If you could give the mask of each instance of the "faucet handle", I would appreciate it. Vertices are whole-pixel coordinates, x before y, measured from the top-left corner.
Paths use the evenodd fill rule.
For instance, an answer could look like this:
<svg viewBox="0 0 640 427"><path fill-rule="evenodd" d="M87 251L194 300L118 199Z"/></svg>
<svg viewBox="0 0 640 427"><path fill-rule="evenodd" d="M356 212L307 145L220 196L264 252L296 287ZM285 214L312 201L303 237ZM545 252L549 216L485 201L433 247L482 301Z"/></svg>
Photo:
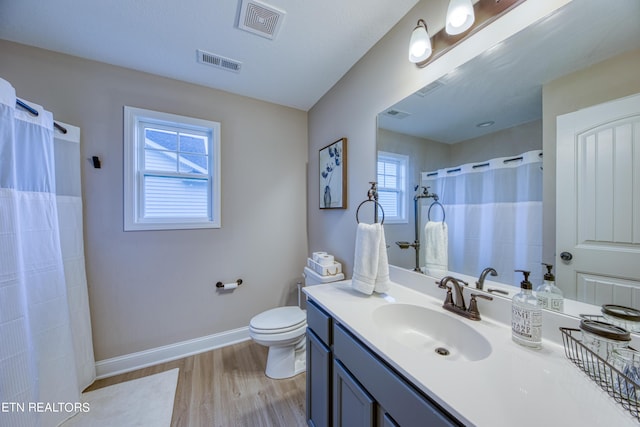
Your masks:
<svg viewBox="0 0 640 427"><path fill-rule="evenodd" d="M476 297L482 298L488 300L493 300L493 297L487 295L481 294L476 294L472 293L471 296L474 301Z"/></svg>
<svg viewBox="0 0 640 427"><path fill-rule="evenodd" d="M470 320L481 320L480 314L477 305L477 297L482 298L488 300L493 300L493 297L481 294L477 294L471 293L470 296L471 296L468 311Z"/></svg>
<svg viewBox="0 0 640 427"><path fill-rule="evenodd" d="M444 286L442 287L447 289L446 297L444 303L445 306L454 306L452 291L452 288L448 286Z"/></svg>

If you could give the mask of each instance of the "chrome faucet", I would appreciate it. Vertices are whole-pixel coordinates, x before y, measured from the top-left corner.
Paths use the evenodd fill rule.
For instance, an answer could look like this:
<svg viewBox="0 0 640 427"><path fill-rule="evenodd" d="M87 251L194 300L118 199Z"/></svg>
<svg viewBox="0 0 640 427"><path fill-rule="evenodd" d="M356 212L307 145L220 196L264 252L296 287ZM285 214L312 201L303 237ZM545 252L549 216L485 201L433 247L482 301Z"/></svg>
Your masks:
<svg viewBox="0 0 640 427"><path fill-rule="evenodd" d="M489 267L484 269L481 273L479 278L476 282L476 288L480 290L483 290L484 282L486 277L490 272L491 276L496 276L498 275L497 271L493 268Z"/></svg>
<svg viewBox="0 0 640 427"><path fill-rule="evenodd" d="M443 308L454 313L472 320L481 320L477 305L477 298L482 298L488 300L493 300L493 297L480 294L471 294L471 297L468 310L466 306L463 293L463 285L468 287L468 283L460 279L455 278L451 276L446 276L436 283L440 288L447 289L447 292ZM455 303L452 293L452 287L446 285L450 282L453 282L453 290L455 290Z"/></svg>

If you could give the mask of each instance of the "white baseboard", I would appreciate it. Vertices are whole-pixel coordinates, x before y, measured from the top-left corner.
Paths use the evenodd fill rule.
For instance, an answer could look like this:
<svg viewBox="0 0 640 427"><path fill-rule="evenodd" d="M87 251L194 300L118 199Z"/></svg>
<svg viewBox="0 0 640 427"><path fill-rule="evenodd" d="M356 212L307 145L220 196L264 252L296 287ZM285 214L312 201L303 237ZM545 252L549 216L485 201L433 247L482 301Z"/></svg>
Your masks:
<svg viewBox="0 0 640 427"><path fill-rule="evenodd" d="M228 331L164 346L99 361L96 361L96 379L100 379L158 364L178 359L233 344L250 339L248 326Z"/></svg>

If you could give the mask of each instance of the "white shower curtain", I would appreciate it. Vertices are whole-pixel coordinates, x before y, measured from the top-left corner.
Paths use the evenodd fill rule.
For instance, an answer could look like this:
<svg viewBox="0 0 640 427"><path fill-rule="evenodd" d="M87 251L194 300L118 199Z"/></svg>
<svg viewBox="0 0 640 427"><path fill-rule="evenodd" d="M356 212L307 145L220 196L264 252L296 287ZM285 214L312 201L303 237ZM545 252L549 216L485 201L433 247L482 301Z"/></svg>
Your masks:
<svg viewBox="0 0 640 427"><path fill-rule="evenodd" d="M91 340L82 239L81 209L79 179L79 148L77 142L74 155L67 145L67 141L54 139L52 114L39 106L28 103L39 112L37 116L16 107L15 90L7 81L0 79L0 399L4 406L0 417L0 424L15 426L55 426L78 410L81 389L93 380L95 373ZM56 176L60 179L60 196L56 196Z"/></svg>
<svg viewBox="0 0 640 427"><path fill-rule="evenodd" d="M513 157L496 158L487 161L438 170L437 173L422 173L422 184L430 187L430 192L437 193L444 207L449 233L449 271L476 277L485 267L493 267L498 271L502 282L518 285L522 279L522 274L513 272L516 268L531 271L530 280L534 283L542 283L542 151L536 150ZM430 198L421 209L422 225L426 224ZM431 213L439 215L433 219L441 221L440 210L434 208Z"/></svg>

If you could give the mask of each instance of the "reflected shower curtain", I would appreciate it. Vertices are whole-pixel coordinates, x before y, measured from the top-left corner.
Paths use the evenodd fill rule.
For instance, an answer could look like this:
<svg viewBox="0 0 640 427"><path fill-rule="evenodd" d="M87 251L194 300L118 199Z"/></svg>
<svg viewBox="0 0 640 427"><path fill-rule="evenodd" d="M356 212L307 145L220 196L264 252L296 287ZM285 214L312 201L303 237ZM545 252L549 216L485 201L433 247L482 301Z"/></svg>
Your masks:
<svg viewBox="0 0 640 427"><path fill-rule="evenodd" d="M84 298L72 282L68 291L66 276L76 283L83 281L76 276L84 274L84 268L73 264L78 251L71 248L74 240L81 239L82 229L71 232L68 226L72 220L66 217L67 212L74 211L77 215L77 209L67 209L66 196L56 197L56 176L73 170L73 164L55 168L65 155L63 146L59 151L55 146L52 114L41 107L30 104L39 112L38 117L16 107L15 91L8 82L0 79L0 401L5 405L0 416L0 425L23 426L55 426L73 414L80 399L80 387L87 384L87 365L94 365L91 349L91 361L87 363L87 338L90 344L90 326L72 326L71 319L82 322L88 320L88 305L86 299L86 284ZM73 333L80 331L85 334L88 327L89 334L74 341ZM65 210L65 217L59 217L58 206ZM61 235L60 224L66 229ZM78 371L86 372L80 378ZM77 353L74 349L85 348ZM74 162L80 163L77 155Z"/></svg>
<svg viewBox="0 0 640 427"><path fill-rule="evenodd" d="M523 275L513 271L519 269L531 271L531 283L542 283L542 151L534 150L512 158L498 158L483 162L438 170L437 174L423 173L423 185L430 187L430 191L439 195L440 201L444 206L449 233L449 271L477 277L484 268L491 266L499 272L501 282L519 285ZM427 222L428 201L422 209L421 219L423 228Z"/></svg>

